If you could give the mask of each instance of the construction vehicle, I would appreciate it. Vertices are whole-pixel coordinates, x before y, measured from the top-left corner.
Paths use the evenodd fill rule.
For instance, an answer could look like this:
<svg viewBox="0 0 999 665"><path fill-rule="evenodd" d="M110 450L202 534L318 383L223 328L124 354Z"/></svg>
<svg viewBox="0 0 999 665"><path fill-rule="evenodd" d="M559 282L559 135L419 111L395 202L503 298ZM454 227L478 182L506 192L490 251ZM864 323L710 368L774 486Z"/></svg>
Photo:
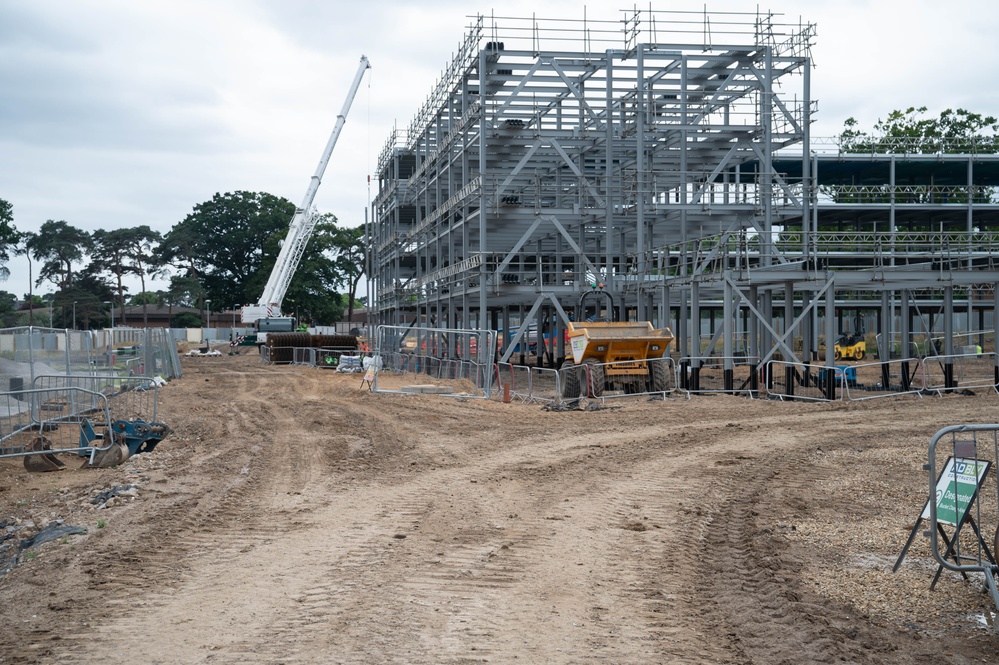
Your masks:
<svg viewBox="0 0 999 665"><path fill-rule="evenodd" d="M265 287L256 305L242 307L241 322L254 326L257 347L263 346L266 342L268 332L291 332L297 330L294 318L282 316L281 305L319 218L312 205L332 153L366 69L371 68L368 59L362 54L357 72L315 172L311 179L301 205L296 209L286 237Z"/></svg>
<svg viewBox="0 0 999 665"><path fill-rule="evenodd" d="M859 361L863 359L866 353L866 345L864 328L862 315L854 318L855 332L842 334L836 341L834 345L834 357L836 361L845 360L855 360Z"/></svg>
<svg viewBox="0 0 999 665"><path fill-rule="evenodd" d="M622 390L627 393L662 392L668 388L667 364L661 361L674 337L668 328L655 329L650 322L581 321L569 322L567 334L572 356L563 363L562 397L575 399L583 394L588 397L601 397L606 390ZM607 292L596 290L584 293L581 297L577 314L582 316L586 297L592 294L600 294L610 298L609 313L614 311L612 296Z"/></svg>
<svg viewBox="0 0 999 665"><path fill-rule="evenodd" d="M845 360L862 360L866 352L866 344L863 335L846 334L839 337L836 341L834 347L834 357L836 361Z"/></svg>

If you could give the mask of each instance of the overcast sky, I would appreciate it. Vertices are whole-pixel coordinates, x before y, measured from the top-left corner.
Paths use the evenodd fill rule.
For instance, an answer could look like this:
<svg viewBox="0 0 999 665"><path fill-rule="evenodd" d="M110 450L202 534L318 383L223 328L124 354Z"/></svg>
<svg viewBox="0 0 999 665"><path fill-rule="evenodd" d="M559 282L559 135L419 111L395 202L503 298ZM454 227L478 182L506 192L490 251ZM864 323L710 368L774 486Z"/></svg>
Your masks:
<svg viewBox="0 0 999 665"><path fill-rule="evenodd" d="M650 7L648 2L505 1L495 6L443 0L429 2L309 0L0 0L0 197L13 204L15 225L22 231L36 231L49 218L89 230L147 225L164 233L217 191L266 191L300 204L363 53L372 65L355 100L315 202L321 212L333 212L346 227L360 224L375 184L366 182L392 127L406 128L462 39L471 14L601 19L620 20L619 8ZM933 116L950 107L999 116L999 5L992 1L786 0L772 3L718 1L706 3L709 12L771 10L785 21L816 23L812 93L820 108L812 136L834 136L851 115L866 129L892 109L926 105ZM28 292L28 263L21 257L8 263L12 275L0 288L20 296ZM701 11L705 3L651 2L652 9ZM35 293L54 290L45 283Z"/></svg>

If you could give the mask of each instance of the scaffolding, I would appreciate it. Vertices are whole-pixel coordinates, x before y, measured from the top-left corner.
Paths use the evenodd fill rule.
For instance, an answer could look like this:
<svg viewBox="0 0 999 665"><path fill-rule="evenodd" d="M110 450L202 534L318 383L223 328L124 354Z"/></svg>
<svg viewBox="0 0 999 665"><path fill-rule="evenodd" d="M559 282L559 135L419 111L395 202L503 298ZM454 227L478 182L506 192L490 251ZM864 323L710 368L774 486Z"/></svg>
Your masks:
<svg viewBox="0 0 999 665"><path fill-rule="evenodd" d="M581 294L597 286L613 295L618 320L648 320L677 334L675 354L696 389L699 368L710 355L802 362L817 358L823 345L828 365L844 314L876 319L884 339L913 333L913 306L943 303L945 326L953 327L955 311L991 316L996 302L992 192L999 183L999 164L994 155L859 155L819 154L811 148L810 125L817 106L811 95L813 23L785 22L780 14L684 12L632 9L613 21L476 16L429 96L406 129L392 131L378 159L378 190L366 232L372 269L373 324L510 331L536 327L535 363L556 366L565 355L564 332ZM502 363L528 348L506 333L498 358ZM707 346L702 340L707 315L715 328Z"/></svg>

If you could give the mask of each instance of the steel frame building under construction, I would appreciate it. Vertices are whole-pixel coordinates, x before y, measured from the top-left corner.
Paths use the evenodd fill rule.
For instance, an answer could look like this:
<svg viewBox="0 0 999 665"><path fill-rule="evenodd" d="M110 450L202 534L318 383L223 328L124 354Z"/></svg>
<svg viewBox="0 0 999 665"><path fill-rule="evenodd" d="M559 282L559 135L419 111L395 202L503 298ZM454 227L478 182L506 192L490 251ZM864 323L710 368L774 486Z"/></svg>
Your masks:
<svg viewBox="0 0 999 665"><path fill-rule="evenodd" d="M374 324L506 331L498 353L506 361L529 335L537 335L536 362L554 365L565 355L562 329L576 316L581 295L597 287L610 295L608 310L593 315L671 327L678 338L674 351L695 387L703 360L712 354L724 358L727 384L740 357L757 366L775 358L803 361L822 357L832 365L832 345L822 343L863 320L889 358L891 339L909 339L914 330L941 327L950 354L957 326L966 331L994 327L999 277L993 256L999 210L991 194L999 183L999 158L992 154L847 154L815 145L808 131L817 105L811 94L813 24L782 22L778 15L633 10L616 22L478 17L407 130L392 133L378 160L378 189L368 225ZM937 318L929 323L920 315L932 309Z"/></svg>

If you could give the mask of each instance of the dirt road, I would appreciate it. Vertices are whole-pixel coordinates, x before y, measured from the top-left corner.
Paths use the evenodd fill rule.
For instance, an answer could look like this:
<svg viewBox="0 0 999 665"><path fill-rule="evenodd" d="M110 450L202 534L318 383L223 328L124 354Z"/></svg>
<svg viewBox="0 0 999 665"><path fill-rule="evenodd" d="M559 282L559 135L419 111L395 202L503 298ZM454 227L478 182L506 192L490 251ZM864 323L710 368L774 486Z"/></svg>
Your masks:
<svg viewBox="0 0 999 665"><path fill-rule="evenodd" d="M862 404L790 404L723 396L659 401L632 400L596 411L548 412L535 405L368 393L357 378L308 368L261 366L254 357L185 358L184 377L161 390L160 418L176 431L155 450L116 468L29 476L13 462L0 467L1 516L18 522L62 519L89 531L48 544L0 579L0 663L767 663L989 663L999 661L999 638L975 620L995 609L977 581L946 574L934 594L927 589L934 569L921 538L898 574L889 571L925 498L925 444L945 424L996 421L997 396L895 399ZM100 490L135 486L101 510L90 499Z"/></svg>

